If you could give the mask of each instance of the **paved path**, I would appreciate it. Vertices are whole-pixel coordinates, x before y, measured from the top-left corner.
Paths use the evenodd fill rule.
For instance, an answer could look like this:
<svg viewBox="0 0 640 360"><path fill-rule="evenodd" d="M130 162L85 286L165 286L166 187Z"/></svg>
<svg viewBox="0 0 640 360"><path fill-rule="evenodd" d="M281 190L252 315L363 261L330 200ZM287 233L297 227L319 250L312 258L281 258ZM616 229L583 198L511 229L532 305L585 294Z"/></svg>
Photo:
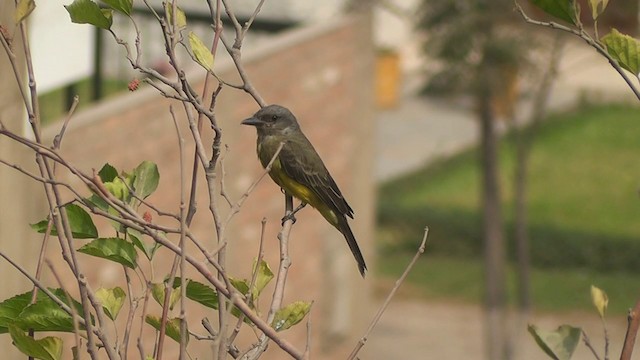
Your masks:
<svg viewBox="0 0 640 360"><path fill-rule="evenodd" d="M364 360L389 360L393 359L414 360L485 360L483 344L483 316L480 306L406 300L399 300L392 303L379 324L373 331L359 357ZM534 315L529 321L544 330L552 330L563 324L568 324L584 329L598 352L603 359L604 340L601 323L594 310L594 314L574 313ZM514 337L517 360L543 360L548 358L537 346L526 330L526 323L514 328L510 335ZM606 318L610 339L610 359L619 358L626 329L626 319L622 316ZM581 341L572 359L581 360L595 359L586 346ZM640 354L636 353L633 359L640 359ZM589 296L587 288L585 297Z"/></svg>

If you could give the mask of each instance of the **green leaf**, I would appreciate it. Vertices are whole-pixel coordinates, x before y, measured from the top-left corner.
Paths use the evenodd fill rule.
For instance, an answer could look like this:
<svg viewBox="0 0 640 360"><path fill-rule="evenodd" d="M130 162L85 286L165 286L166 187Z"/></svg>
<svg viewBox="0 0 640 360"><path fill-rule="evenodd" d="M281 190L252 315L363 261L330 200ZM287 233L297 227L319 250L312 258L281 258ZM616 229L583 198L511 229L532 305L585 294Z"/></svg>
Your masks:
<svg viewBox="0 0 640 360"><path fill-rule="evenodd" d="M575 0L530 0L533 4L541 9L546 13L550 15L574 25L578 23L577 19L579 18L578 14L579 14L578 6Z"/></svg>
<svg viewBox="0 0 640 360"><path fill-rule="evenodd" d="M132 10L133 0L100 0L111 8L119 12L123 13L127 15L130 15Z"/></svg>
<svg viewBox="0 0 640 360"><path fill-rule="evenodd" d="M277 331L282 331L288 329L303 320L305 316L309 313L312 303L303 301L296 301L277 311L271 324L272 327Z"/></svg>
<svg viewBox="0 0 640 360"><path fill-rule="evenodd" d="M158 186L159 180L159 174L158 169L156 164L148 161L143 161L133 172L134 178L132 186L136 194L141 198L146 198L156 190Z"/></svg>
<svg viewBox="0 0 640 360"><path fill-rule="evenodd" d="M605 44L607 51L618 63L624 69L631 72L637 77L640 73L640 41L628 35L621 33L614 28L610 33L601 38L601 41Z"/></svg>
<svg viewBox="0 0 640 360"><path fill-rule="evenodd" d="M63 343L62 339L55 337L47 337L37 340L32 338L24 333L24 331L13 325L9 327L9 331L14 344L20 351L26 355L37 359L46 360L58 360L62 358Z"/></svg>
<svg viewBox="0 0 640 360"><path fill-rule="evenodd" d="M606 293L602 290L595 286L591 285L591 297L592 301L602 319L605 315L608 304L608 297Z"/></svg>
<svg viewBox="0 0 640 360"><path fill-rule="evenodd" d="M100 238L95 240L94 240L77 250L79 252L113 261L133 269L137 266L137 253L134 246L130 243L120 238Z"/></svg>
<svg viewBox="0 0 640 360"><path fill-rule="evenodd" d="M73 332L73 324L72 317L61 308L52 300L46 297L33 304L26 306L16 320L15 324L24 330L31 328L37 331L56 331ZM66 303L66 295L62 294L55 294L62 300ZM77 314L82 317L82 312Z"/></svg>
<svg viewBox="0 0 640 360"><path fill-rule="evenodd" d="M72 332L74 329L71 315L62 310L57 304L41 291L39 291L36 300L35 304L30 304L32 295L31 291L10 298L0 303L0 334L8 332L8 328L11 324L17 326L24 330L33 329L36 331L57 331ZM49 289L55 296L68 305L67 297L63 290L59 289ZM82 317L83 313L81 304L74 300L72 300L78 315Z"/></svg>
<svg viewBox="0 0 640 360"><path fill-rule="evenodd" d="M113 20L112 17L111 10L106 9L102 9L94 2L90 0L75 0L72 4L64 6L70 15L71 20L73 23L84 24L90 24L106 30L110 29Z"/></svg>
<svg viewBox="0 0 640 360"><path fill-rule="evenodd" d="M164 305L165 293L165 283L151 283L151 289L152 297L162 306ZM171 311L177 302L180 298L180 293L181 291L179 285L177 287L174 279L174 288L171 290L169 302L169 307Z"/></svg>
<svg viewBox="0 0 640 360"><path fill-rule="evenodd" d="M177 7L177 12L176 25L179 30L186 28L187 24L186 16L183 10L179 7ZM173 4L167 1L165 4L165 12L167 16L167 23L169 26L173 26Z"/></svg>
<svg viewBox="0 0 640 360"><path fill-rule="evenodd" d="M186 279L187 284L186 293L187 298L199 303L207 307L214 309L218 309L218 296L216 290L204 284L194 280ZM174 287L177 287L181 285L181 278L177 276L174 280Z"/></svg>
<svg viewBox="0 0 640 360"><path fill-rule="evenodd" d="M108 163L106 163L101 169L98 173L99 176L102 182L105 183L113 181L114 179L118 177L118 172L113 166Z"/></svg>
<svg viewBox="0 0 640 360"><path fill-rule="evenodd" d="M20 314L25 307L28 306L31 299L31 292L27 292L29 293L24 293L5 300L0 304L0 334L8 332L8 327L10 324L15 323ZM42 296L39 297L41 300Z"/></svg>
<svg viewBox="0 0 640 360"><path fill-rule="evenodd" d="M210 308L217 309L218 307L218 296L216 291L212 288L202 283L193 280L187 279L186 296L190 299L203 305ZM175 279L179 282L179 277Z"/></svg>
<svg viewBox="0 0 640 360"><path fill-rule="evenodd" d="M539 329L534 325L529 325L528 330L534 338L539 347L551 358L557 360L569 360L576 348L580 339L582 330L568 325L563 325L559 327L554 331L544 331Z"/></svg>
<svg viewBox="0 0 640 360"><path fill-rule="evenodd" d="M36 6L34 0L19 0L17 4L16 3L15 15L15 19L16 23L20 23L21 22L32 13Z"/></svg>
<svg viewBox="0 0 640 360"><path fill-rule="evenodd" d="M64 207L68 217L71 229L74 238L94 238L98 237L98 233L95 225L92 220L91 216L81 207L72 203L65 206ZM45 227L46 230L46 224Z"/></svg>
<svg viewBox="0 0 640 360"><path fill-rule="evenodd" d="M180 342L180 318L174 318L172 319L168 319L166 325L165 334L177 342ZM158 331L160 331L161 325L161 319L162 318L150 315L145 316L145 322L153 327ZM186 342L188 343L189 339L189 335L187 330Z"/></svg>
<svg viewBox="0 0 640 360"><path fill-rule="evenodd" d="M148 244L142 240L141 241L142 235L139 231L130 228L126 228L126 231L134 246L140 249L147 258L147 259L152 260L154 255L157 250L161 245L154 241L152 243Z"/></svg>
<svg viewBox="0 0 640 360"><path fill-rule="evenodd" d="M274 274L270 268L267 262L262 259L259 265L255 283L254 287L252 290L252 296L254 300L257 299L262 291L273 278ZM255 262L254 264L254 272L255 270Z"/></svg>
<svg viewBox="0 0 640 360"><path fill-rule="evenodd" d="M106 315L111 319L114 320L116 319L120 310L123 305L126 295L123 289L119 287L115 287L109 289L105 288L101 288L96 291L95 295L101 303Z"/></svg>
<svg viewBox="0 0 640 360"><path fill-rule="evenodd" d="M72 203L64 206L68 217L73 237L77 239L95 238L98 237L98 233L90 215L81 207ZM30 224L31 228L39 233L45 233L47 227L48 219L34 224ZM51 235L56 236L58 235L56 228L52 225Z"/></svg>
<svg viewBox="0 0 640 360"><path fill-rule="evenodd" d="M212 71L213 66L214 62L214 56L210 51L204 44L200 38L192 31L189 34L189 42L191 49L196 61L203 67L208 71Z"/></svg>
<svg viewBox="0 0 640 360"><path fill-rule="evenodd" d="M608 4L609 0L589 0L589 5L592 12L592 16L593 20L596 20L604 11Z"/></svg>
<svg viewBox="0 0 640 360"><path fill-rule="evenodd" d="M85 202L86 201L91 204L87 206L92 209L94 209L90 206L94 206L94 207L104 211L108 211L109 210L109 206L105 200L99 196L95 194L92 194L89 198L85 198Z"/></svg>

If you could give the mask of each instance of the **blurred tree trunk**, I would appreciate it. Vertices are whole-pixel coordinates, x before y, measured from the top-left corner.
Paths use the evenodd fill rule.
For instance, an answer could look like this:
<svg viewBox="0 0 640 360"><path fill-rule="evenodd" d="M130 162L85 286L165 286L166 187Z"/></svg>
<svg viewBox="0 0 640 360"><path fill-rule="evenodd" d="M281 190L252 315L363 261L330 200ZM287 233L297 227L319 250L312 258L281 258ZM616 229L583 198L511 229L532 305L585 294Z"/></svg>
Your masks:
<svg viewBox="0 0 640 360"><path fill-rule="evenodd" d="M533 98L530 118L528 123L516 128L515 134L516 146L516 161L514 177L514 205L516 258L517 264L516 268L518 280L517 284L519 319L517 326L523 326L528 322L528 318L531 311L532 303L530 289L530 274L531 270L530 257L530 244L528 226L527 197L527 180L532 147L539 124L546 113L549 95L556 76L565 38L562 34L558 33L554 37L549 53L549 59L543 72Z"/></svg>
<svg viewBox="0 0 640 360"><path fill-rule="evenodd" d="M494 360L507 359L506 305L505 246L504 233L501 203L498 156L498 138L495 127L496 121L492 105L493 96L492 71L493 65L490 61L485 59L480 65L478 87L476 98L480 123L481 147L482 200L484 249L485 269L485 299L487 350L488 358Z"/></svg>

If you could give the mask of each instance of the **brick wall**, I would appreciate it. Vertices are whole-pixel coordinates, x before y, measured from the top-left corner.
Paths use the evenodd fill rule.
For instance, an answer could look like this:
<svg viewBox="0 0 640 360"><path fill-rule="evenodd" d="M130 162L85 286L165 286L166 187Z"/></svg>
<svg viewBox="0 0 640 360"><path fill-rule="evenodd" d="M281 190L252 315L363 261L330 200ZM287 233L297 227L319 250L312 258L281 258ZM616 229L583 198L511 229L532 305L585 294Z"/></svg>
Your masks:
<svg viewBox="0 0 640 360"><path fill-rule="evenodd" d="M267 41L261 48L246 49L244 55L246 68L255 86L267 102L285 105L296 114L303 129L320 154L355 211L355 220L351 223L371 269L373 262L374 185L372 180L373 140L373 55L369 16L357 16L292 31ZM314 358L334 358L336 351L344 357L363 331L372 312L368 306L371 278L361 279L354 261L342 236L313 209L307 208L299 213L291 235L290 250L292 261L284 304L300 299L315 301L311 314ZM179 114L182 108L177 103L161 98L152 88L143 88L138 91L103 103L74 117L63 142L62 152L83 170L99 169L106 161L121 169L131 169L144 159L157 162L161 175L160 188L149 200L161 208L177 213L179 202L179 154L175 129L168 110L172 103ZM284 208L284 196L268 177L256 188L228 229L229 268L235 277L249 277L251 260L257 255L261 219L266 216L265 257L275 271L278 264L278 244L276 238ZM249 96L237 90L225 88L218 99L217 116L224 133L223 141L230 149L225 155L225 185L232 198L236 200L262 171L255 154L255 129L240 125L240 121L259 109ZM200 238L215 242L204 181L200 181L198 190L199 208L193 223L193 230ZM101 264L89 275L95 286L114 286L123 273L120 267L86 258L85 264ZM232 83L237 77L228 59L217 59L217 72ZM306 330L304 324L286 333L287 338L304 349ZM165 255L154 263L157 282L168 272L171 256ZM269 287L259 308L266 314L271 295ZM191 355L205 357L209 345L195 347ZM283 354L271 344L268 358L281 359ZM195 308L189 312L193 319L202 317L205 312ZM198 321L192 320L189 328L203 333ZM187 159L191 159L193 146L187 140ZM222 213L227 211L224 201L218 199ZM188 127L182 125L182 132L188 140ZM253 339L248 331L241 343ZM51 138L57 130L55 124L48 133ZM204 142L209 143L210 136L207 132ZM159 306L150 311L159 313ZM184 124L184 117L179 115L179 120ZM216 315L208 313L210 320Z"/></svg>

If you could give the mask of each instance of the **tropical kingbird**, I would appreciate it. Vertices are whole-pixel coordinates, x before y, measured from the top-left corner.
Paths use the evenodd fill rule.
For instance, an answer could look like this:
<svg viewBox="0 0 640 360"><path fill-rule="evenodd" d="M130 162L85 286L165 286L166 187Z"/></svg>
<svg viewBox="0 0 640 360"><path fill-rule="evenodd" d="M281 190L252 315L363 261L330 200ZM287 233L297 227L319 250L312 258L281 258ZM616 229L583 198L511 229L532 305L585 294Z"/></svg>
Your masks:
<svg viewBox="0 0 640 360"><path fill-rule="evenodd" d="M282 188L286 193L299 199L303 204L293 213L308 203L320 212L326 220L343 234L351 251L356 259L360 273L363 277L367 268L362 254L347 220L346 216L353 218L353 211L345 199L317 152L302 131L294 115L287 109L278 105L270 105L261 109L251 117L242 121L242 124L255 126L257 130L257 153L262 166L266 168L283 142L283 147L275 160L269 173L274 182Z"/></svg>

